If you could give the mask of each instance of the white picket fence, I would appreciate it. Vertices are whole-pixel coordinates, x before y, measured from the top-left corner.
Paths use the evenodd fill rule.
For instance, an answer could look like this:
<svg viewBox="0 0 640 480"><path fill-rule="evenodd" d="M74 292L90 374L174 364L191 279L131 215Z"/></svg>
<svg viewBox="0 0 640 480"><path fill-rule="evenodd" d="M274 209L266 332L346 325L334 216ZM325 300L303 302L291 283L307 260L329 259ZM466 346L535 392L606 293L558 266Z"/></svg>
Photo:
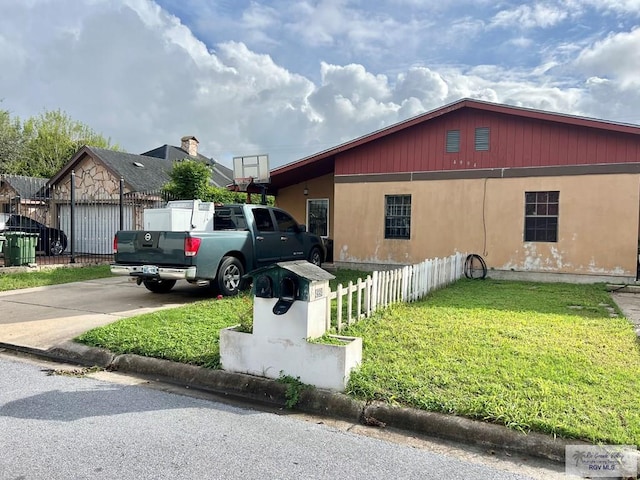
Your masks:
<svg viewBox="0 0 640 480"><path fill-rule="evenodd" d="M466 254L457 253L448 257L427 260L419 264L407 266L392 270L374 272L363 280L359 279L356 283L351 282L346 286L339 284L336 290L331 292L327 299L327 307L326 326L328 331L332 326L332 301L337 299L336 319L337 331L341 332L344 327L352 324L359 319L368 317L379 308L383 308L391 304L401 302L412 302L422 298L432 291L452 283L463 277ZM342 314L346 301L346 315Z"/></svg>

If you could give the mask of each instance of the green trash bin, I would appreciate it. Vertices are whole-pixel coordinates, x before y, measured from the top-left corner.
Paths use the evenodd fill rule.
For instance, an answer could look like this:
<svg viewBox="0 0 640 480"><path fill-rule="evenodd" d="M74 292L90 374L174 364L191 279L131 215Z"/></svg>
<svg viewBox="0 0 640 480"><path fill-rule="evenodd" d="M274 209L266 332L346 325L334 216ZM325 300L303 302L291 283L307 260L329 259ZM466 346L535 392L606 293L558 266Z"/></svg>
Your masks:
<svg viewBox="0 0 640 480"><path fill-rule="evenodd" d="M35 263L35 254L38 234L23 232L6 232L5 235L6 238L4 250L4 260L5 266L18 266L31 264Z"/></svg>

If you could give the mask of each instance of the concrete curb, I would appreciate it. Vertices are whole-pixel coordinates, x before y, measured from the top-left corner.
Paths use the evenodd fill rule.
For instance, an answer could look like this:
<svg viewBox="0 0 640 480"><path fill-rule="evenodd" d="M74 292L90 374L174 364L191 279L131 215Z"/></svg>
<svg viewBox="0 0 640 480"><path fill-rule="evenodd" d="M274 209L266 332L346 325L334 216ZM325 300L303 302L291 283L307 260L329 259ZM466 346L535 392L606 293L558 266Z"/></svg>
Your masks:
<svg viewBox="0 0 640 480"><path fill-rule="evenodd" d="M357 423L391 427L452 441L523 454L558 462L565 462L565 445L591 445L582 441L561 439L538 433L525 434L499 425L438 413L393 406L380 402L369 403L353 399L344 394L307 386L300 391L300 398L294 409L306 413L311 413ZM116 355L104 349L89 347L72 342L67 342L46 350L41 350L4 344L0 347L50 359L91 366L98 366L112 370L154 376L161 381L285 408L287 401L287 384L275 380L243 374L233 373L131 354Z"/></svg>
<svg viewBox="0 0 640 480"><path fill-rule="evenodd" d="M106 367L113 363L116 357L113 353L105 349L90 347L70 341L66 341L45 351L54 358L61 358L70 362L74 362L89 366L95 366Z"/></svg>
<svg viewBox="0 0 640 480"><path fill-rule="evenodd" d="M477 421L463 417L454 416L408 408L391 406L383 403L375 403L365 408L365 414L396 428L413 431L428 435L459 442L497 449L501 449L564 463L566 445L590 445L583 441L561 439L534 432L525 434L500 425Z"/></svg>

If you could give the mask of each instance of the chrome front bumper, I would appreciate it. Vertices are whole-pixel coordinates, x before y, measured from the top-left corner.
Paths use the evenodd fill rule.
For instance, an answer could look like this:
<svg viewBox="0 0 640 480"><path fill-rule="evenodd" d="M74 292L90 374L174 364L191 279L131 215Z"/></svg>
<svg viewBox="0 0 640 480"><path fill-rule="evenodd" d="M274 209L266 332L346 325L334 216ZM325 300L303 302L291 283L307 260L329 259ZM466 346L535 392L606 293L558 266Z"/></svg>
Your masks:
<svg viewBox="0 0 640 480"><path fill-rule="evenodd" d="M111 273L117 275L154 278L165 280L194 280L196 277L196 266L182 268L172 267L162 267L151 265L125 265L111 264L110 269Z"/></svg>

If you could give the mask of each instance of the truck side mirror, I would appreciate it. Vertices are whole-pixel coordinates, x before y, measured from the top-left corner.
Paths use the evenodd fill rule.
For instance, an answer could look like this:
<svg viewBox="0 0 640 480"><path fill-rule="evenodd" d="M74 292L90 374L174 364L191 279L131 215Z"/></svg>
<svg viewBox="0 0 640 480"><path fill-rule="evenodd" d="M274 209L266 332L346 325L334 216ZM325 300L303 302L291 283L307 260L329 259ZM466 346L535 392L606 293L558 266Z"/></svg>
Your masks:
<svg viewBox="0 0 640 480"><path fill-rule="evenodd" d="M285 276L280 282L280 296L272 311L276 315L283 315L290 309L291 305L295 302L297 294L297 282L292 276Z"/></svg>

